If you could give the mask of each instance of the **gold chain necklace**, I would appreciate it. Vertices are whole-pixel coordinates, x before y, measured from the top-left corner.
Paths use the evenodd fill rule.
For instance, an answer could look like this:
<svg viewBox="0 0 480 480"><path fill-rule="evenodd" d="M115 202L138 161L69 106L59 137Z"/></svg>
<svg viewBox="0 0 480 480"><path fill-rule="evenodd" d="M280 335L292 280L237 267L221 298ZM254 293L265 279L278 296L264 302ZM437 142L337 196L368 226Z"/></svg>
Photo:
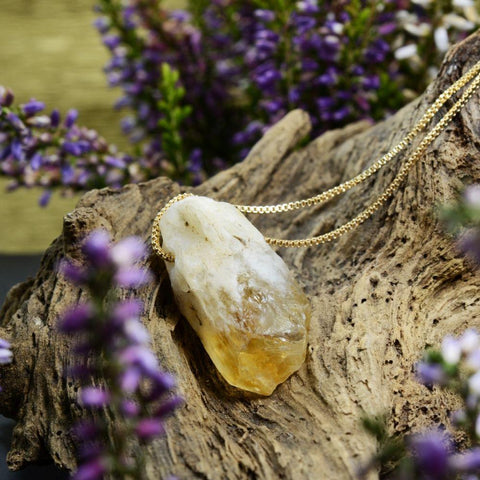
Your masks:
<svg viewBox="0 0 480 480"><path fill-rule="evenodd" d="M310 311L308 301L283 262L268 245L287 247L309 247L330 242L353 230L363 223L391 197L426 150L467 102L480 85L480 61L439 96L409 133L385 155L352 179L310 198L276 205L257 206L228 204L184 193L172 198L156 216L152 228L152 248L166 263L176 300L182 312L197 333L220 373L230 384L245 390L268 395L304 362ZM327 233L310 238L290 240L262 236L241 213L277 214L322 204L342 194L365 181L405 150L428 125L445 103L466 86L461 96L424 138L405 161L392 181L373 202L350 221ZM182 244L180 261L174 251L177 243ZM161 229L169 232L167 241Z"/></svg>

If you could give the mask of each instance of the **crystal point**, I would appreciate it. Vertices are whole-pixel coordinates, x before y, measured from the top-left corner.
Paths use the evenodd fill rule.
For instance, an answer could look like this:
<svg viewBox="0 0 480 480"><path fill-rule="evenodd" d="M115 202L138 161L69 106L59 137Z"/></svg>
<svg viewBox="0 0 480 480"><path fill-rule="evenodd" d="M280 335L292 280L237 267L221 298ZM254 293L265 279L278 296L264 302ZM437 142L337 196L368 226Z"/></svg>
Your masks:
<svg viewBox="0 0 480 480"><path fill-rule="evenodd" d="M264 395L270 395L276 387L300 367L305 360L310 306L307 298L282 259L271 249L260 232L233 205L193 195L173 204L160 219L160 226L164 249L176 257L173 263L166 263L177 304L199 337L216 367L227 382L238 388Z"/></svg>

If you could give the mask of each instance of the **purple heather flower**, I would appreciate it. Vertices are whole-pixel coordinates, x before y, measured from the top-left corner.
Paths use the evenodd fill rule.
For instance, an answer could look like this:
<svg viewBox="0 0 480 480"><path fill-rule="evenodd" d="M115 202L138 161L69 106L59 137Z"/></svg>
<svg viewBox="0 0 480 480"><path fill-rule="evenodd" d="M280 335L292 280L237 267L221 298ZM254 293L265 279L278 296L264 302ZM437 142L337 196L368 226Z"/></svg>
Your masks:
<svg viewBox="0 0 480 480"><path fill-rule="evenodd" d="M179 22L186 23L191 21L192 17L192 15L188 11L180 9L175 9L177 10L171 10L169 13L169 17Z"/></svg>
<svg viewBox="0 0 480 480"><path fill-rule="evenodd" d="M415 457L415 461L422 473L428 478L433 478L438 479L447 478L448 471L449 451L449 440L445 435L437 430L415 435L411 441L411 445Z"/></svg>
<svg viewBox="0 0 480 480"><path fill-rule="evenodd" d="M385 35L385 36L389 35L394 32L398 29L398 24L394 22L388 22L390 23L385 23L379 26L378 26L377 30L380 35Z"/></svg>
<svg viewBox="0 0 480 480"><path fill-rule="evenodd" d="M91 149L91 145L86 141L78 140L80 141L67 141L63 142L62 146L62 150L67 153L71 155L79 157L86 153L88 153Z"/></svg>
<svg viewBox="0 0 480 480"><path fill-rule="evenodd" d="M11 154L15 160L20 161L22 161L25 157L24 147L21 141L17 139L14 139L11 144Z"/></svg>
<svg viewBox="0 0 480 480"><path fill-rule="evenodd" d="M128 134L132 132L135 127L136 123L134 117L124 117L121 121L121 126L123 133Z"/></svg>
<svg viewBox="0 0 480 480"><path fill-rule="evenodd" d="M34 99L32 99L27 103L20 106L20 107L25 115L26 116L28 117L32 116L41 111L45 109L45 104L42 102L38 101Z"/></svg>
<svg viewBox="0 0 480 480"><path fill-rule="evenodd" d="M193 173L197 173L201 171L202 167L202 152L201 150L197 148L192 151L189 158L189 162L188 167L189 171Z"/></svg>
<svg viewBox="0 0 480 480"><path fill-rule="evenodd" d="M66 311L62 316L59 323L59 329L64 333L71 333L80 331L86 328L93 317L94 312L92 306L89 304L80 304Z"/></svg>
<svg viewBox="0 0 480 480"><path fill-rule="evenodd" d="M144 242L137 237L132 236L121 240L114 245L111 249L111 258L118 267L125 267L132 266L146 256L146 248Z"/></svg>
<svg viewBox="0 0 480 480"><path fill-rule="evenodd" d="M96 18L93 22L94 27L102 34L103 34L107 33L110 28L111 24L109 18L104 16L101 16Z"/></svg>
<svg viewBox="0 0 480 480"><path fill-rule="evenodd" d="M70 109L67 113L65 120L65 124L66 128L71 128L75 123L78 118L78 111L75 109Z"/></svg>
<svg viewBox="0 0 480 480"><path fill-rule="evenodd" d="M255 79L260 88L267 89L271 87L278 81L283 77L279 71L272 67L273 68L262 69L262 71L255 74Z"/></svg>
<svg viewBox="0 0 480 480"><path fill-rule="evenodd" d="M111 320L117 325L122 325L126 322L131 319L135 319L139 317L143 309L143 304L140 300L136 299L130 299L120 302L116 303L112 311L111 316Z"/></svg>
<svg viewBox="0 0 480 480"><path fill-rule="evenodd" d="M162 421L157 419L150 418L146 418L139 421L136 427L136 432L139 438L144 441L148 441L157 436L163 435L165 431Z"/></svg>
<svg viewBox="0 0 480 480"><path fill-rule="evenodd" d="M119 268L115 274L115 280L117 284L121 287L126 288L137 288L141 286L150 282L152 277L149 271L145 269L137 267L123 267Z"/></svg>
<svg viewBox="0 0 480 480"><path fill-rule="evenodd" d="M136 391L140 383L142 377L142 373L139 368L135 367L129 367L121 374L120 379L120 385L122 390L128 393L132 393Z"/></svg>
<svg viewBox="0 0 480 480"><path fill-rule="evenodd" d="M10 123L13 128L21 132L26 130L26 126L25 125L20 119L17 115L12 112L9 112L6 116L7 119Z"/></svg>
<svg viewBox="0 0 480 480"><path fill-rule="evenodd" d="M466 360L465 358L465 363L467 367L473 370L480 370L480 351L479 349L475 349L467 355Z"/></svg>
<svg viewBox="0 0 480 480"><path fill-rule="evenodd" d="M458 427L464 425L467 420L467 416L465 411L463 408L452 413L450 417L451 420L453 425Z"/></svg>
<svg viewBox="0 0 480 480"><path fill-rule="evenodd" d="M97 437L100 432L100 430L97 423L92 420L84 420L79 422L73 427L72 432L75 436L84 441L89 441L93 440Z"/></svg>
<svg viewBox="0 0 480 480"><path fill-rule="evenodd" d="M121 407L123 413L127 418L131 418L136 416L139 415L140 411L139 405L135 402L131 400L124 400Z"/></svg>
<svg viewBox="0 0 480 480"><path fill-rule="evenodd" d="M329 97L320 97L316 99L316 104L321 113L324 110L328 110L332 108L335 104L335 100L333 98Z"/></svg>
<svg viewBox="0 0 480 480"><path fill-rule="evenodd" d="M11 347L10 343L5 340L0 338L0 365L2 365L10 363L13 357L13 354L11 350L10 351Z"/></svg>
<svg viewBox="0 0 480 480"><path fill-rule="evenodd" d="M375 75L369 75L363 78L363 86L365 89L372 90L377 90L380 86L380 79L378 75L374 74Z"/></svg>
<svg viewBox="0 0 480 480"><path fill-rule="evenodd" d="M338 122L342 121L347 117L350 115L351 111L349 106L344 106L336 110L333 114L333 119Z"/></svg>
<svg viewBox="0 0 480 480"><path fill-rule="evenodd" d="M305 14L315 14L319 12L320 11L317 0L304 0L302 1L297 1L296 3L297 10Z"/></svg>
<svg viewBox="0 0 480 480"><path fill-rule="evenodd" d="M459 339L460 346L462 353L467 354L474 352L478 348L480 344L480 338L479 334L477 330L473 328L469 328L463 332Z"/></svg>
<svg viewBox="0 0 480 480"><path fill-rule="evenodd" d="M275 18L275 12L271 10L263 9L256 9L254 12L255 17L261 21L266 23L271 22L276 19Z"/></svg>
<svg viewBox="0 0 480 480"><path fill-rule="evenodd" d="M0 85L0 107L9 107L13 103L14 97L13 92L9 89Z"/></svg>
<svg viewBox="0 0 480 480"><path fill-rule="evenodd" d="M128 319L123 326L123 330L127 339L131 342L135 344L146 344L150 341L149 333L140 321L136 319Z"/></svg>
<svg viewBox="0 0 480 480"><path fill-rule="evenodd" d="M416 373L417 377L421 383L428 386L435 385L441 385L445 383L447 379L446 373L441 365L439 364L423 362L419 362L416 367Z"/></svg>
<svg viewBox="0 0 480 480"><path fill-rule="evenodd" d="M175 396L165 401L157 408L154 415L160 418L165 418L170 415L179 407L184 403L184 398L177 396Z"/></svg>
<svg viewBox="0 0 480 480"><path fill-rule="evenodd" d="M107 472L107 468L105 464L105 459L99 457L91 460L87 463L80 465L77 470L72 476L72 480L102 480Z"/></svg>
<svg viewBox="0 0 480 480"><path fill-rule="evenodd" d="M108 35L104 35L102 39L105 46L112 50L119 46L121 41L119 36L114 34L106 34Z"/></svg>
<svg viewBox="0 0 480 480"><path fill-rule="evenodd" d="M449 459L449 465L452 470L456 472L477 472L480 468L480 447L476 447L459 454L452 455Z"/></svg>
<svg viewBox="0 0 480 480"><path fill-rule="evenodd" d="M458 363L461 357L462 352L462 348L461 344L459 340L448 334L442 341L441 350L442 355L445 362L454 365Z"/></svg>
<svg viewBox="0 0 480 480"><path fill-rule="evenodd" d="M480 397L480 371L477 371L476 373L469 377L468 382L468 384L469 390L472 396L478 398Z"/></svg>
<svg viewBox="0 0 480 480"><path fill-rule="evenodd" d="M66 185L70 184L74 181L75 177L75 171L71 165L67 164L61 168L61 175L63 184Z"/></svg>
<svg viewBox="0 0 480 480"><path fill-rule="evenodd" d="M156 400L163 396L166 392L172 389L176 386L176 380L173 376L168 373L157 370L158 371L152 371L149 376L153 384L150 396L152 400Z"/></svg>
<svg viewBox="0 0 480 480"><path fill-rule="evenodd" d="M88 277L87 273L82 267L75 265L69 260L62 260L59 266L59 270L65 277L69 281L76 285L80 285L86 282Z"/></svg>
<svg viewBox="0 0 480 480"><path fill-rule="evenodd" d="M471 258L478 264L480 264L480 231L475 228L470 228L465 232L461 235L457 241L457 245L460 251L465 255Z"/></svg>
<svg viewBox="0 0 480 480"><path fill-rule="evenodd" d="M475 184L467 187L463 194L464 201L467 207L476 209L480 209L480 184Z"/></svg>
<svg viewBox="0 0 480 480"><path fill-rule="evenodd" d="M104 230L96 230L88 235L82 246L82 251L89 263L95 268L104 268L111 264L110 243L110 235Z"/></svg>
<svg viewBox="0 0 480 480"><path fill-rule="evenodd" d="M121 352L120 359L128 365L136 366L140 368L145 375L150 376L155 376L158 371L158 363L157 359L153 353L147 348L143 346L138 345L134 345L128 347Z"/></svg>
<svg viewBox="0 0 480 480"><path fill-rule="evenodd" d="M92 387L84 387L80 392L80 400L81 404L85 407L94 408L101 408L105 406L109 403L110 399L110 393L104 389L100 388Z"/></svg>
<svg viewBox="0 0 480 480"><path fill-rule="evenodd" d="M40 207L46 207L48 204L51 198L52 194L52 190L48 189L46 189L39 198L38 203Z"/></svg>

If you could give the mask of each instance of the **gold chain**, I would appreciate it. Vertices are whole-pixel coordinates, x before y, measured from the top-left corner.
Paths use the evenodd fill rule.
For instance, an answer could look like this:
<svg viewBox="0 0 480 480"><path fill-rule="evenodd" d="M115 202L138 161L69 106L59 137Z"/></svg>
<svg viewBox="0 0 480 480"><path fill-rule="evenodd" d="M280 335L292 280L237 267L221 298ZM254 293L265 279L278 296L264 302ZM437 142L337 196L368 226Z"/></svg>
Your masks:
<svg viewBox="0 0 480 480"><path fill-rule="evenodd" d="M166 211L175 203L185 198L194 195L190 193L183 193L171 199L159 212L156 216L153 223L152 230L152 237L151 241L154 252L166 261L170 262L174 262L174 256L166 251L161 247L160 235L160 220Z"/></svg>
<svg viewBox="0 0 480 480"><path fill-rule="evenodd" d="M480 85L480 61L464 75L441 94L427 110L420 120L406 136L403 140L372 165L353 178L339 185L317 195L309 198L282 204L261 206L234 205L241 213L270 214L288 212L324 203L362 183L397 156L403 150L408 147L418 134L422 132L445 103L456 93L471 81L460 98L425 137L402 166L396 176L382 194L369 206L358 215L348 222L333 230L322 235L304 239L291 240L265 237L266 241L272 245L286 247L308 247L322 244L335 240L344 234L353 230L369 218L395 191L401 184L414 164L419 160L428 147L439 135L456 114L461 110ZM152 244L154 251L166 261L173 262L175 257L161 248L160 240L159 220L170 206L192 194L184 193L170 200L155 218L152 229Z"/></svg>

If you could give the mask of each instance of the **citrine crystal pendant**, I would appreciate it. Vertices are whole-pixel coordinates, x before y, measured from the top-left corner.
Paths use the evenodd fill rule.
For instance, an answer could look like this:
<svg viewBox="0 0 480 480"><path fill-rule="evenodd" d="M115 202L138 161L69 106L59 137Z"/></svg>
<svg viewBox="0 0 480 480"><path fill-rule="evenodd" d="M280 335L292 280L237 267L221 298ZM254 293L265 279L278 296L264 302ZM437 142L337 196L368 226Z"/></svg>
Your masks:
<svg viewBox="0 0 480 480"><path fill-rule="evenodd" d="M228 383L241 389L269 396L278 385L284 381L303 364L306 355L307 333L310 317L310 305L306 296L283 261L269 246L262 235L237 208L230 204L216 201L205 197L191 196L173 204L159 220L164 250L174 255L175 261L166 263L176 301L181 311L198 335L216 367Z"/></svg>

